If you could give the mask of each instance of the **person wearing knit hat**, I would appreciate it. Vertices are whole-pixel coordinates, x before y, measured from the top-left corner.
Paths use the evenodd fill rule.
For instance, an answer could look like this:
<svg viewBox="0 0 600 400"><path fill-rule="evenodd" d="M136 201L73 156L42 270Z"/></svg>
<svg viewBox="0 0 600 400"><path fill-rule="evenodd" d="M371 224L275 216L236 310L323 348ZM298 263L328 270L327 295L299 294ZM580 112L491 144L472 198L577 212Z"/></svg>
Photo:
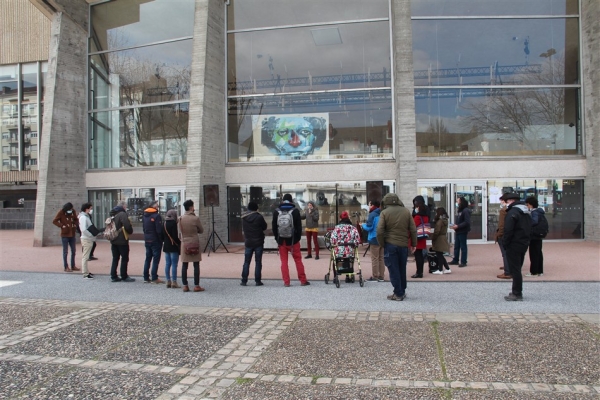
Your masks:
<svg viewBox="0 0 600 400"><path fill-rule="evenodd" d="M307 280L302 259L300 244L302 233L301 216L293 201L292 195L288 193L283 196L282 202L273 213L272 224L272 228L275 239L278 244L279 253L281 264L282 277L285 287L291 286L288 261L288 253L291 253L294 260L298 276L302 286L310 285L310 282Z"/></svg>
<svg viewBox="0 0 600 400"><path fill-rule="evenodd" d="M240 285L246 286L248 279L250 266L253 254L255 255L255 271L254 278L256 286L262 286L262 258L264 246L265 233L264 232L267 228L267 224L264 218L258 211L258 204L252 201L248 203L248 211L242 215L243 231L245 239L245 254Z"/></svg>
<svg viewBox="0 0 600 400"><path fill-rule="evenodd" d="M333 248L332 250L336 259L349 258L354 257L355 249L360 243L360 236L358 230L352 223L348 211L343 211L340 215L340 220L331 233L330 241ZM346 282L350 282L350 275L346 275ZM354 245L338 245L346 243Z"/></svg>

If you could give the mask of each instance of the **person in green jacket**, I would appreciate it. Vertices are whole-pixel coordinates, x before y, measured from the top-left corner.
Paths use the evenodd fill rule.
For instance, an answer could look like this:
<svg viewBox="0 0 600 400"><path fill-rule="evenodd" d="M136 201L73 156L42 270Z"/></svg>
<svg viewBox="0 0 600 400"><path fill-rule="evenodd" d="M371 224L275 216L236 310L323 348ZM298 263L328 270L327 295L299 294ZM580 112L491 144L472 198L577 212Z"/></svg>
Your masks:
<svg viewBox="0 0 600 400"><path fill-rule="evenodd" d="M409 236L412 243L417 243L417 237L416 226L410 212L404 205L396 194L392 193L388 193L383 199L379 222L377 226L377 240L380 245L384 247L384 260L389 272L390 280L394 289L394 293L386 297L390 300L399 301L403 301L406 297L405 291L407 286L406 275L406 268L408 253ZM411 247L411 251L414 251L414 247Z"/></svg>

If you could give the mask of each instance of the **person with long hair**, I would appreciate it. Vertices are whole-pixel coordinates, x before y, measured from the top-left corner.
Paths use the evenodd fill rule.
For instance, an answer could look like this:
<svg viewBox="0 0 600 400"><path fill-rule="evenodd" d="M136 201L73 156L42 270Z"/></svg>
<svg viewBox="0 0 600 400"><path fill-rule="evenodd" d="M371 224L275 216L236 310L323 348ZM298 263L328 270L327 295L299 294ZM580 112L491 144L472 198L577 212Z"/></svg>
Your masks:
<svg viewBox="0 0 600 400"><path fill-rule="evenodd" d="M440 207L436 209L436 213L434 219L434 225L435 223L434 231L431 237L432 243L432 248L436 255L438 270L433 272L433 274L450 274L451 270L444 256L444 253L449 251L449 244L447 239L448 223L449 217L444 207Z"/></svg>
<svg viewBox="0 0 600 400"><path fill-rule="evenodd" d="M418 232L421 225L429 223L429 210L425 203L423 196L416 196L413 200L414 209L413 212L413 218ZM417 238L417 243L413 244L411 241L408 245L416 247L414 253L417 269L416 273L410 277L413 278L423 278L424 263L425 261L424 250L427 248L427 237Z"/></svg>
<svg viewBox="0 0 600 400"><path fill-rule="evenodd" d="M63 266L65 272L80 271L75 265L76 245L75 247L76 239L75 235L79 228L78 216L73 207L72 203L68 202L58 212L53 220L53 224L59 228L60 228L60 233L63 250ZM69 247L71 251L70 268L68 262L68 253Z"/></svg>
<svg viewBox="0 0 600 400"><path fill-rule="evenodd" d="M467 267L467 261L468 252L467 245L467 235L471 228L471 210L469 209L467 200L463 197L459 197L457 200L457 204L458 210L455 224L450 228L455 230L454 256L449 265L457 265L460 267Z"/></svg>

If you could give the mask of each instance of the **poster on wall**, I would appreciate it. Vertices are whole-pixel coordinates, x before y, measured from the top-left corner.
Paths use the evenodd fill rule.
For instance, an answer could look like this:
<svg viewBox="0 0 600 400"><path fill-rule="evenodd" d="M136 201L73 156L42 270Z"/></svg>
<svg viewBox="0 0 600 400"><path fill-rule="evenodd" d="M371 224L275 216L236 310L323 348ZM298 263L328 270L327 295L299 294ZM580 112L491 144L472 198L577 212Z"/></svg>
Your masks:
<svg viewBox="0 0 600 400"><path fill-rule="evenodd" d="M326 158L329 153L328 135L329 117L327 113L312 113L308 114L278 114L252 116L254 157L258 160L294 160L312 158Z"/></svg>

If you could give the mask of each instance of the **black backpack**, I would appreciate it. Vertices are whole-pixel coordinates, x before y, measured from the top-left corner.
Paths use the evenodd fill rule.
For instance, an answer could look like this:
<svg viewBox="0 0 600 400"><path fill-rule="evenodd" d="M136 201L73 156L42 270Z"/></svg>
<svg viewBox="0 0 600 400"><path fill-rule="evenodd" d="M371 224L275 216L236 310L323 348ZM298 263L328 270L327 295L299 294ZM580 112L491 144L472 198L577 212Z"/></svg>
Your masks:
<svg viewBox="0 0 600 400"><path fill-rule="evenodd" d="M549 231L549 227L548 222L545 216L545 214L539 212L538 217L538 222L537 224L532 226L531 231L531 238L536 239L542 239L546 237Z"/></svg>

